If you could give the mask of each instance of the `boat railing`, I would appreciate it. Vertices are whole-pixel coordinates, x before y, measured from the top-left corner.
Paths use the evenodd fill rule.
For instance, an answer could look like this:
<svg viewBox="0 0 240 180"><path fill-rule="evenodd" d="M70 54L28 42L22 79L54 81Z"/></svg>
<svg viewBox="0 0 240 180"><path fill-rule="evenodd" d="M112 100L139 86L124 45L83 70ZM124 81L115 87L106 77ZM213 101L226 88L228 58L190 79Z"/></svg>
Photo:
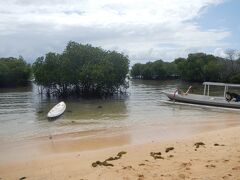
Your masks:
<svg viewBox="0 0 240 180"><path fill-rule="evenodd" d="M229 87L239 87L240 89L240 84L232 84L226 83L210 82L205 82L203 83L204 87L204 90L203 95L208 96L209 96L210 86L210 85L213 86L223 86L224 88L224 92L223 97L227 96L226 95L226 91L227 92Z"/></svg>

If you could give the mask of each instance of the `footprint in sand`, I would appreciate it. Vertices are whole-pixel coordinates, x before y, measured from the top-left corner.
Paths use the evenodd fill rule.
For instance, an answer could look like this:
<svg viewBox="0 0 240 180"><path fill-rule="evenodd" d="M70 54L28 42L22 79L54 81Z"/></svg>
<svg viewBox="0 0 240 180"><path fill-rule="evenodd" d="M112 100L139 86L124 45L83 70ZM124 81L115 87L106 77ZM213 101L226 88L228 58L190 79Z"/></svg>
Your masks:
<svg viewBox="0 0 240 180"><path fill-rule="evenodd" d="M191 162L187 162L189 163L182 163L181 166L183 168L188 168L192 165Z"/></svg>
<svg viewBox="0 0 240 180"><path fill-rule="evenodd" d="M232 170L236 170L240 171L240 166L235 166L237 167L233 167Z"/></svg>
<svg viewBox="0 0 240 180"><path fill-rule="evenodd" d="M177 176L181 179L185 179L186 177L186 175L184 174L180 174Z"/></svg>
<svg viewBox="0 0 240 180"><path fill-rule="evenodd" d="M134 170L135 172L135 169L131 166L123 166L123 168L121 169L128 170Z"/></svg>
<svg viewBox="0 0 240 180"><path fill-rule="evenodd" d="M159 176L164 177L171 177L173 175L169 174L164 174L166 175L162 174Z"/></svg>
<svg viewBox="0 0 240 180"><path fill-rule="evenodd" d="M222 177L224 179L228 179L233 175L230 174L228 174ZM231 179L232 179L232 178L231 177Z"/></svg>
<svg viewBox="0 0 240 180"><path fill-rule="evenodd" d="M210 168L215 168L217 166L213 164L209 164L211 165L205 165L205 167Z"/></svg>
<svg viewBox="0 0 240 180"><path fill-rule="evenodd" d="M144 175L143 174L139 174L138 176L138 180L143 180L144 179Z"/></svg>

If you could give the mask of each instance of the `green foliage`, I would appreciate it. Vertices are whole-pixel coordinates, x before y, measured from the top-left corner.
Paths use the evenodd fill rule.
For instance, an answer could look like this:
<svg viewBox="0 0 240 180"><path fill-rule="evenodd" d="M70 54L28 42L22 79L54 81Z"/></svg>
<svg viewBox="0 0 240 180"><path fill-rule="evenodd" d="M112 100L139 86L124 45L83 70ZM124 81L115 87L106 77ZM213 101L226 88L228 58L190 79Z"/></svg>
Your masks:
<svg viewBox="0 0 240 180"><path fill-rule="evenodd" d="M31 66L25 62L23 58L22 57L16 58L8 57L10 58L0 58L0 86L8 86L23 85L27 83L31 75Z"/></svg>
<svg viewBox="0 0 240 180"><path fill-rule="evenodd" d="M158 61L150 62L143 64L138 63L134 65L133 66L131 72L131 76L134 78L153 79L164 79L169 78L176 73L177 68L176 64L167 62L163 62L162 60L156 60Z"/></svg>
<svg viewBox="0 0 240 180"><path fill-rule="evenodd" d="M134 64L130 72L132 77L137 78L142 78L139 76L142 76L142 69L144 65L139 63L135 63L137 64Z"/></svg>
<svg viewBox="0 0 240 180"><path fill-rule="evenodd" d="M132 67L131 74L133 78L154 79L171 79L174 77L180 77L182 80L194 82L212 81L221 82L227 82L240 83L240 60L232 61L211 55L209 55L202 53L197 53L193 54L189 54L187 58L179 58L175 59L172 63L166 62L159 60L153 62L149 62L145 64L136 64ZM232 66L234 67L234 72L232 67Z"/></svg>
<svg viewBox="0 0 240 180"><path fill-rule="evenodd" d="M220 65L219 67L217 58L211 55L207 55L202 53L197 53L195 54L189 54L187 59L182 62L179 62L178 65L178 69L181 75L182 79L189 81L199 82L206 81L211 81L209 80L218 81L219 79Z"/></svg>
<svg viewBox="0 0 240 180"><path fill-rule="evenodd" d="M88 94L112 94L118 91L125 82L126 75L128 72L129 65L129 61L127 57L122 54L115 51L106 51L102 49L97 47L93 47L89 44L85 45L79 44L75 42L69 42L66 48L62 54L50 53L46 54L45 58L41 57L36 60L33 65L33 71L35 78L36 83L44 87L49 91L62 95L67 95L73 92L74 89L76 93Z"/></svg>
<svg viewBox="0 0 240 180"><path fill-rule="evenodd" d="M230 77L230 82L235 83L240 83L240 73L238 73Z"/></svg>

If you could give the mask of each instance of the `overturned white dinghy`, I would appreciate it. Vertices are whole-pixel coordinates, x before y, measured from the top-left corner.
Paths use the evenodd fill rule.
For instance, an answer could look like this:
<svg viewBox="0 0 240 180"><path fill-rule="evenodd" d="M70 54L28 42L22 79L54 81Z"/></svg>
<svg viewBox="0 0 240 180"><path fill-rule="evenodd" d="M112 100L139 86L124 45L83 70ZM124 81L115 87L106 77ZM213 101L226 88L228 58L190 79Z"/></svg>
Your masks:
<svg viewBox="0 0 240 180"><path fill-rule="evenodd" d="M48 112L47 117L50 118L54 118L58 117L63 114L66 109L66 105L63 101L61 102L56 105Z"/></svg>

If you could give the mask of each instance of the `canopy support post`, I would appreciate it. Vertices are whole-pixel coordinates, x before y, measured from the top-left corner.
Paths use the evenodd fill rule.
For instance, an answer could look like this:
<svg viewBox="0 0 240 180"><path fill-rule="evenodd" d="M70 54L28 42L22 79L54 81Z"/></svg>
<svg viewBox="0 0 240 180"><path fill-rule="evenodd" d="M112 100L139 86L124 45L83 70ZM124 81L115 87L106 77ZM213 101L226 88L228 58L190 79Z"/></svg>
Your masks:
<svg viewBox="0 0 240 180"><path fill-rule="evenodd" d="M204 95L206 95L206 83L204 86Z"/></svg>
<svg viewBox="0 0 240 180"><path fill-rule="evenodd" d="M208 97L209 95L209 86L211 85L208 85Z"/></svg>
<svg viewBox="0 0 240 180"><path fill-rule="evenodd" d="M227 86L225 86L224 91L224 97L226 97Z"/></svg>

